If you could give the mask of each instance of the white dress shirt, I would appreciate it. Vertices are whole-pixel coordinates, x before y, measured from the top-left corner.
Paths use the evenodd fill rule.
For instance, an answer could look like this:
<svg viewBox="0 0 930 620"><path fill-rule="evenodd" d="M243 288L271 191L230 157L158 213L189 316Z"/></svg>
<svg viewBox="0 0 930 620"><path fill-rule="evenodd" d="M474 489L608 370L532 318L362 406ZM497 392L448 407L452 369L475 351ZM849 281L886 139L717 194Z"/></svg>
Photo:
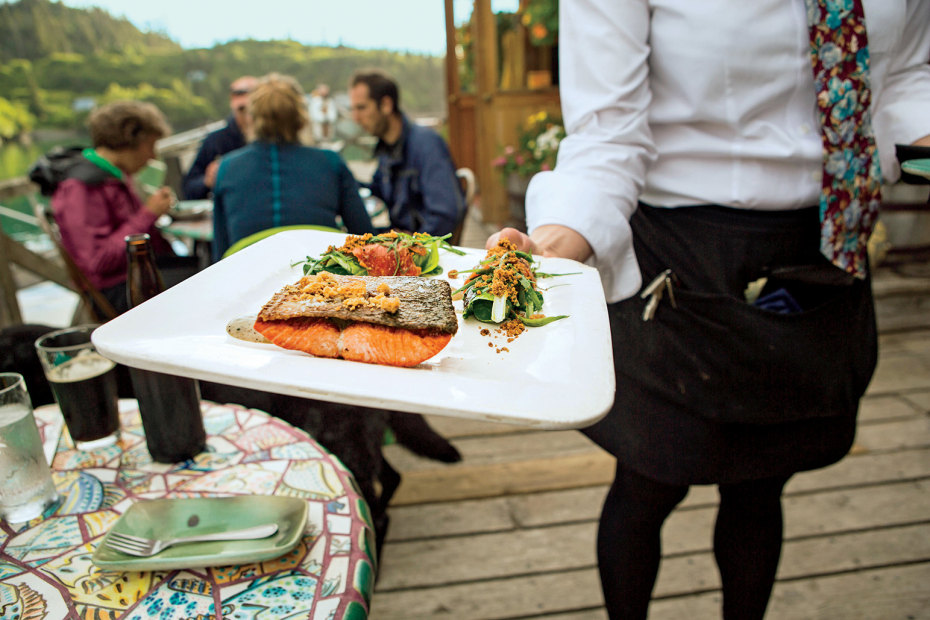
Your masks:
<svg viewBox="0 0 930 620"><path fill-rule="evenodd" d="M560 15L560 81L562 109L569 136L561 143L556 170L535 175L527 193L527 217L530 231L544 224L561 224L582 233L595 252L590 262L598 268L610 303L633 295L642 285L628 222L639 200L661 208L711 204L758 210L787 210L816 205L820 191L822 145L817 121L805 0L562 0ZM872 118L885 179L893 182L899 175L893 144L910 143L930 133L930 0L864 0L871 60Z"/></svg>

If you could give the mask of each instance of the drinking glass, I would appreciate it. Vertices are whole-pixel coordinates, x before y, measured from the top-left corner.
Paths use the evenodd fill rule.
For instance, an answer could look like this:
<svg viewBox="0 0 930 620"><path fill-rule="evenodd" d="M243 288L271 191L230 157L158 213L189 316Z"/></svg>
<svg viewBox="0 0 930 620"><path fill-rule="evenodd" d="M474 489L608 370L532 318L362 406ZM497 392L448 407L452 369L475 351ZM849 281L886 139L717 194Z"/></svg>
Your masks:
<svg viewBox="0 0 930 620"><path fill-rule="evenodd" d="M80 450L91 450L110 445L117 441L119 428L118 407L118 395L115 363L99 354L91 341L91 334L98 325L82 325L52 332L43 336L36 341L35 345L45 373L76 448Z"/></svg>
<svg viewBox="0 0 930 620"><path fill-rule="evenodd" d="M34 417L30 398L22 375L15 373L0 373L0 518L13 523L25 522L43 514L48 508L57 503L58 497L44 452L42 443Z"/></svg>

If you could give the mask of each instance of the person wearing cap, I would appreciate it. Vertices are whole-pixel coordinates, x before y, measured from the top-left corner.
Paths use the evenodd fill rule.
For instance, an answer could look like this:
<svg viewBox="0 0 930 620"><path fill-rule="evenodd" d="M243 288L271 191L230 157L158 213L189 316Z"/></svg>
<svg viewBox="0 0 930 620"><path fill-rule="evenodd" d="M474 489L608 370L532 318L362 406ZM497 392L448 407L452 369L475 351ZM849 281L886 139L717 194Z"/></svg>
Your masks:
<svg viewBox="0 0 930 620"><path fill-rule="evenodd" d="M207 135L191 167L183 181L183 191L185 199L192 200L209 198L215 183L220 156L245 146L249 120L247 109L249 95L259 81L254 76L242 76L233 81L230 87L230 105L231 113L227 120L226 126Z"/></svg>

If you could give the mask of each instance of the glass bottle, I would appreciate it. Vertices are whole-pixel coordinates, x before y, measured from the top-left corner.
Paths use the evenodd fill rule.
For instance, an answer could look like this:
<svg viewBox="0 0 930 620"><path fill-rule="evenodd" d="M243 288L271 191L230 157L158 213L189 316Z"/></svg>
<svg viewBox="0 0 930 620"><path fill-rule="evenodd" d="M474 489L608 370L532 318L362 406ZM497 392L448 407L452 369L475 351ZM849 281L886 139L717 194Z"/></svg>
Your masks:
<svg viewBox="0 0 930 620"><path fill-rule="evenodd" d="M206 436L200 408L200 392L198 382L193 379L134 368L129 368L130 375L135 395L138 403L149 452L155 461L166 463L180 462L191 458L203 450L206 444ZM130 309L164 291L164 284L156 263L149 234L135 234L125 237L128 256L127 279L127 299Z"/></svg>

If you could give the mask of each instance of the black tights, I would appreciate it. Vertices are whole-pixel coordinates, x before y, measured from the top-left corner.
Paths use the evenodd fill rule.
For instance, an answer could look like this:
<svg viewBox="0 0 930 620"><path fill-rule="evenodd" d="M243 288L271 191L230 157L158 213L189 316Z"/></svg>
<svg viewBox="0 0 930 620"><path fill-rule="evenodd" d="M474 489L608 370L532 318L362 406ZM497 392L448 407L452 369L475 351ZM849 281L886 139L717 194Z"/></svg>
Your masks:
<svg viewBox="0 0 930 620"><path fill-rule="evenodd" d="M687 494L688 486L667 485L642 476L618 464L616 476L603 507L597 541L598 562L607 611L611 619L645 619L661 559L661 527L670 513ZM720 501L714 536L714 554L721 576L723 595L723 618L728 619L762 619L771 593L780 555L783 533L781 496L787 477L719 485Z"/></svg>

